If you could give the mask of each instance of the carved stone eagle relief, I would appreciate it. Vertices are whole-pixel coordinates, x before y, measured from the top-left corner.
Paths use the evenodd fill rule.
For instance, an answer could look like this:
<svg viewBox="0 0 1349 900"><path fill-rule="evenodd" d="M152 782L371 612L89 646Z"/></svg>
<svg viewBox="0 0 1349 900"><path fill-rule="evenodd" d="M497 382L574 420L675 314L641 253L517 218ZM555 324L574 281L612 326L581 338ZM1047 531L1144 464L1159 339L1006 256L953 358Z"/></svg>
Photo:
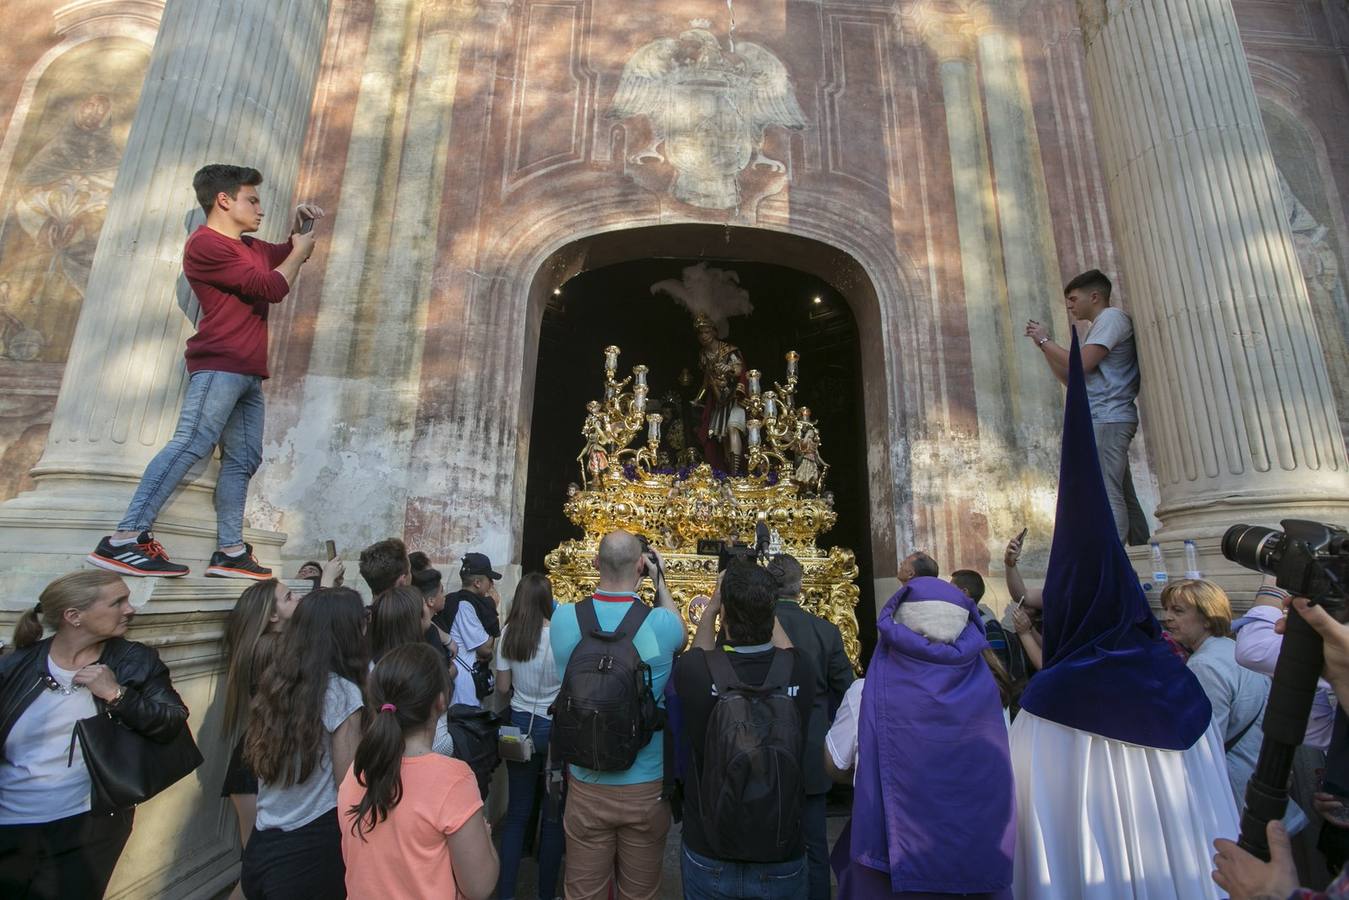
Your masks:
<svg viewBox="0 0 1349 900"><path fill-rule="evenodd" d="M629 163L668 162L677 172L670 191L676 199L695 206L712 209L730 209L741 205L736 175L751 167L764 167L779 174L787 172L784 163L763 154L764 131L771 125L796 130L806 125L784 65L772 52L753 42L735 42L725 51L705 20L697 20L676 38L657 39L638 49L626 63L608 118L646 117L652 130L649 143L628 157Z"/></svg>

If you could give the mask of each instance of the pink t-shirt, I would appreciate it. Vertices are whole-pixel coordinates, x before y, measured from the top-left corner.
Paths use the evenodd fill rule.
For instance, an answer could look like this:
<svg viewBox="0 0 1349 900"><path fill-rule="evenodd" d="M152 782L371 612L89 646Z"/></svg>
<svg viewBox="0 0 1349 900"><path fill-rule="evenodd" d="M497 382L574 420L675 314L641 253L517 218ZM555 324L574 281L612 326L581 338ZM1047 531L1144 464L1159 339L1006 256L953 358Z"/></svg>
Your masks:
<svg viewBox="0 0 1349 900"><path fill-rule="evenodd" d="M447 838L461 827L483 806L475 778L467 763L432 753L401 760L402 798L384 821L365 831L364 839L352 832L348 809L359 803L365 791L349 768L337 794L348 897L356 898L461 898L451 867Z"/></svg>

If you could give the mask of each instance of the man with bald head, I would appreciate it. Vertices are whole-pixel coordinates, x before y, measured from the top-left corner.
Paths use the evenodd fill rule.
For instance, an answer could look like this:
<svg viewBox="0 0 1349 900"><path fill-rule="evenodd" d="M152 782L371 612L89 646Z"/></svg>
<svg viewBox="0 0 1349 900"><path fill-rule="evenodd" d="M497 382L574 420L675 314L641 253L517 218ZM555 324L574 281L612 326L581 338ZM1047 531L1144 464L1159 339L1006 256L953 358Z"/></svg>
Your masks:
<svg viewBox="0 0 1349 900"><path fill-rule="evenodd" d="M664 772L664 739L658 731L638 754L631 768L619 771L597 771L573 765L564 822L567 845L564 892L568 900L605 899L612 880L619 900L645 900L659 895L665 841L670 825L669 803L661 798ZM660 705L675 655L686 643L686 629L666 585L662 561L654 549L645 551L637 536L621 530L604 535L594 562L600 579L590 604L601 631L616 631L634 603L643 603L636 591L644 578L651 577L656 594L656 607L648 613L632 639L638 654L651 670L653 692ZM576 604L561 604L551 618L550 639L559 677L565 677L567 665L581 638Z"/></svg>

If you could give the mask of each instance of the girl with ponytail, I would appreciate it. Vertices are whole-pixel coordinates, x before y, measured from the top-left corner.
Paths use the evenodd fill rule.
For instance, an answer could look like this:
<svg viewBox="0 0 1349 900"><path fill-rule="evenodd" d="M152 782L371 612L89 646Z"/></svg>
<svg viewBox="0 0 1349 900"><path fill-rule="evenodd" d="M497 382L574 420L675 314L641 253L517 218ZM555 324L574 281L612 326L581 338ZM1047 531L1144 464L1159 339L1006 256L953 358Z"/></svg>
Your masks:
<svg viewBox="0 0 1349 900"><path fill-rule="evenodd" d="M349 897L387 896L486 900L496 885L498 864L474 775L467 763L432 752L437 719L443 719L448 705L446 668L443 657L424 641L397 646L384 655L369 676L367 716L369 725L356 750L354 762L338 790L338 804L343 816L342 845Z"/></svg>

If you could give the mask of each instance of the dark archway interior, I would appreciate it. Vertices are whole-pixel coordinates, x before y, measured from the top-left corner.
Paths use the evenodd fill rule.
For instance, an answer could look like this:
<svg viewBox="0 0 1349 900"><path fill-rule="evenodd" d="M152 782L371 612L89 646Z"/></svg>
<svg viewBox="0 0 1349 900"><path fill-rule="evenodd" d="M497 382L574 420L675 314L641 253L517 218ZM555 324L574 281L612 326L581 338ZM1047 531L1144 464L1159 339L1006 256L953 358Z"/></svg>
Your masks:
<svg viewBox="0 0 1349 900"><path fill-rule="evenodd" d="M699 263L736 272L755 309L750 315L732 318L728 340L743 350L748 367L762 369L765 388L785 377L784 353L793 349L801 353L799 403L809 406L821 427L823 457L831 466L827 488L834 492L838 524L819 539L820 546L845 545L857 554L861 595L858 612L864 655L874 646L874 604L859 340L856 323L844 296L816 276L785 266L739 260L652 258L611 264L573 276L549 297L540 327L524 516L522 563L525 571L544 571L544 556L563 540L581 535L561 512L568 483L580 481L576 457L582 446L580 431L588 401L602 397L604 348L612 343L621 347L620 377L638 363L647 365L653 399L674 388L690 398L698 389L698 349L689 312L669 296L651 294L650 285L666 279L679 279L684 269ZM691 389L676 384L681 369L688 369L695 382Z"/></svg>

